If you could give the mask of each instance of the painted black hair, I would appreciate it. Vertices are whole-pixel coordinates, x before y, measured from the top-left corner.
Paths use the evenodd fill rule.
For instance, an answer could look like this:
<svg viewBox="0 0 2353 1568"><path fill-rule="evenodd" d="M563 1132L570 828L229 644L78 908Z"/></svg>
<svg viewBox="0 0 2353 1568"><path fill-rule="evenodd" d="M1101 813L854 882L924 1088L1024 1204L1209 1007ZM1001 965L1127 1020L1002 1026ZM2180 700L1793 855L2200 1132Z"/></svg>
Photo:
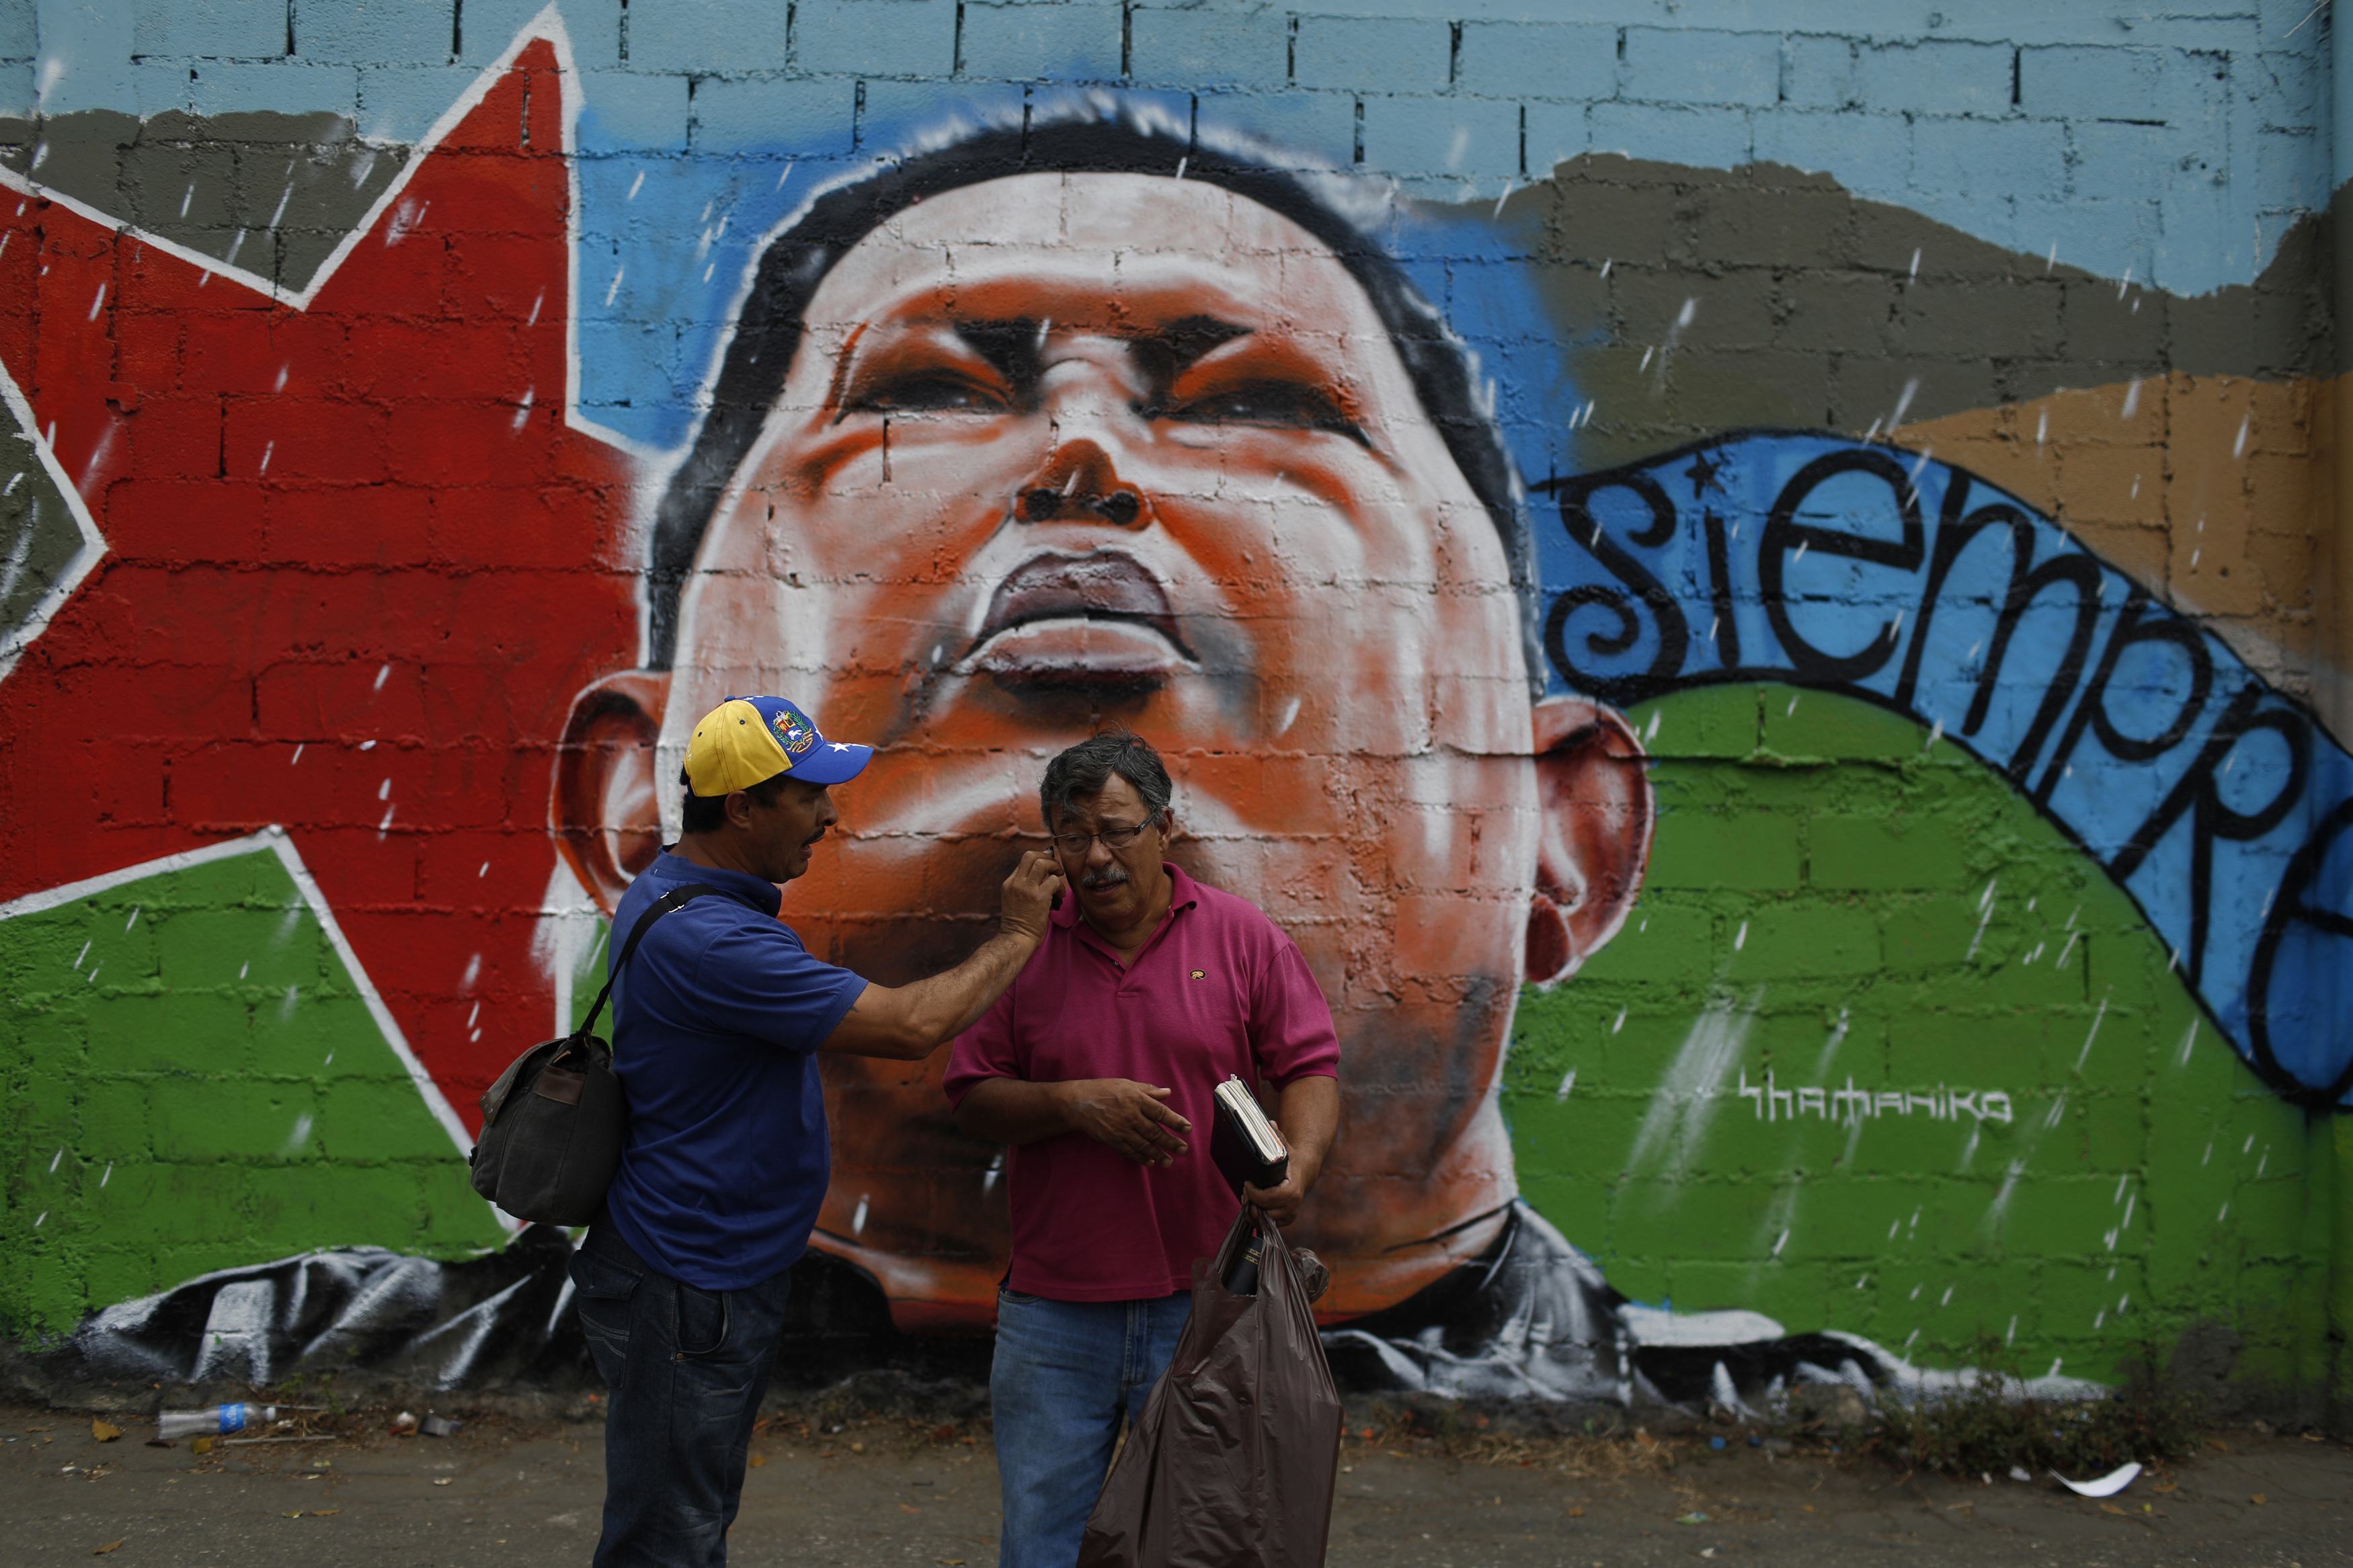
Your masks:
<svg viewBox="0 0 2353 1568"><path fill-rule="evenodd" d="M818 195L797 220L768 241L759 257L692 447L670 481L657 510L649 562L649 664L666 669L675 661L681 589L717 506L778 396L803 330L803 314L824 278L857 243L894 216L923 200L968 185L1024 174L1113 173L1179 175L1222 187L1291 219L1329 248L1366 292L1400 355L1420 404L1499 531L1520 605L1532 682L1541 683L1546 667L1532 637L1530 553L1514 468L1475 391L1469 352L1378 243L1298 174L1124 118L1098 112L1086 116L984 130L934 150L920 152Z"/></svg>

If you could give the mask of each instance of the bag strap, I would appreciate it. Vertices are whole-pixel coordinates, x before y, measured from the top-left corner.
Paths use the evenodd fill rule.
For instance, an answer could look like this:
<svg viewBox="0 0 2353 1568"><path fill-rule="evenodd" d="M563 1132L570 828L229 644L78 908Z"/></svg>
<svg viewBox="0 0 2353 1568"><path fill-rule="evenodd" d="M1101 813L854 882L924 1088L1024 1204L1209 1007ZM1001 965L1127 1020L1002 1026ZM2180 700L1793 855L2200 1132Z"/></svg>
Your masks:
<svg viewBox="0 0 2353 1568"><path fill-rule="evenodd" d="M647 933L659 920L696 899L707 895L725 896L720 889L707 884L697 883L680 886L656 902L636 924L590 1010L574 1033L575 1038L590 1036L615 984Z"/></svg>

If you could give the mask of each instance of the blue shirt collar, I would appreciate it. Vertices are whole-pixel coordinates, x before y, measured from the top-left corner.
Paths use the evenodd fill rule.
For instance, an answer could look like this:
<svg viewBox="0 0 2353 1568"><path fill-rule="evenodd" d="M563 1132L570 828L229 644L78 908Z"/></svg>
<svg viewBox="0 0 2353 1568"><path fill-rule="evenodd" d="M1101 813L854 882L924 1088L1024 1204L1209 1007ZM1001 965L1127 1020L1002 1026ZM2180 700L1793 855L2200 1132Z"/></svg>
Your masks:
<svg viewBox="0 0 2353 1568"><path fill-rule="evenodd" d="M667 887L701 883L711 886L776 918L781 910L781 891L777 886L744 872L701 866L682 858L665 847L643 874Z"/></svg>

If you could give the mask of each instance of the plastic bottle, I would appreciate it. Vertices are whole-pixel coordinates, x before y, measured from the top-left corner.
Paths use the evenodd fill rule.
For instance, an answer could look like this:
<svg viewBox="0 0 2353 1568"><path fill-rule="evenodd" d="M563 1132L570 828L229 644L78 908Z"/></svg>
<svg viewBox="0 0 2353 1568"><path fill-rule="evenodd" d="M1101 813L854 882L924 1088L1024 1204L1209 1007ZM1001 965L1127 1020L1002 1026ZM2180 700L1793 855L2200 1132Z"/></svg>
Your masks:
<svg viewBox="0 0 2353 1568"><path fill-rule="evenodd" d="M1229 1293L1238 1296L1252 1296L1257 1293L1264 1241L1261 1231L1254 1225L1247 1240L1237 1251L1233 1261L1229 1267L1222 1282Z"/></svg>
<svg viewBox="0 0 2353 1568"><path fill-rule="evenodd" d="M167 1439L186 1436L227 1435L276 1419L279 1407L243 1404L225 1404L212 1409L185 1412L164 1412L158 1414L158 1439Z"/></svg>

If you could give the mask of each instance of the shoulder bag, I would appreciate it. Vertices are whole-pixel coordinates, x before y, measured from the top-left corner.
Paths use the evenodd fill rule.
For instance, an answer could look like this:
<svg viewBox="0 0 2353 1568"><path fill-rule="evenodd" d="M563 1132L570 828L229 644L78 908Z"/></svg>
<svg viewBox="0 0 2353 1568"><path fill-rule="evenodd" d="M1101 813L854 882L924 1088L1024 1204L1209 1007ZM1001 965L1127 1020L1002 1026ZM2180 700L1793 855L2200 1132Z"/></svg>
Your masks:
<svg viewBox="0 0 2353 1568"><path fill-rule="evenodd" d="M659 920L698 897L722 891L705 883L679 887L657 901L636 924L596 1000L578 1027L568 1037L541 1043L519 1056L480 1098L483 1129L469 1158L472 1185L479 1194L515 1218L541 1223L580 1226L596 1219L617 1168L627 1131L628 1111L609 1044L593 1032L596 1020L641 940Z"/></svg>

